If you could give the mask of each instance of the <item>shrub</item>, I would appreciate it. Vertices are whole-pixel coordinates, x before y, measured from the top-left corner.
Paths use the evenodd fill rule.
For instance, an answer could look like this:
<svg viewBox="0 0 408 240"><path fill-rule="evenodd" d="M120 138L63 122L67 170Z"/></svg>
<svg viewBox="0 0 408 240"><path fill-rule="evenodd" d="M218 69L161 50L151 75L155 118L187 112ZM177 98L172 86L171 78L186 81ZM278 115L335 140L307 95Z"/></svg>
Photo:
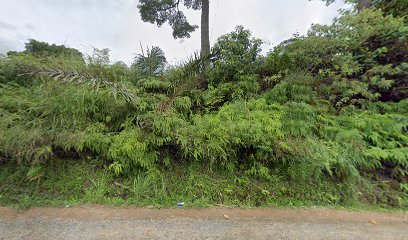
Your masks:
<svg viewBox="0 0 408 240"><path fill-rule="evenodd" d="M262 41L260 39L252 38L250 31L241 26L237 26L234 32L222 36L217 41L212 49L212 57L211 61L213 65L209 72L209 82L213 85L217 85L221 83L238 81L242 75L245 75L257 73L259 67L257 63L258 55L260 53Z"/></svg>

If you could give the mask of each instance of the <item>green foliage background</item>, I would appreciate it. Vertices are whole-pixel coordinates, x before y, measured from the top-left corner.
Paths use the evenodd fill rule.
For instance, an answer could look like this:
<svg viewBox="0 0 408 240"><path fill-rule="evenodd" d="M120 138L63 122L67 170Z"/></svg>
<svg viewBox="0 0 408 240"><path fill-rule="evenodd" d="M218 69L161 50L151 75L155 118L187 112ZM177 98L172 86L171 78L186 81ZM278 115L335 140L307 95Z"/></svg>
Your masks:
<svg viewBox="0 0 408 240"><path fill-rule="evenodd" d="M159 47L151 47L146 54L138 55L130 68L121 62L110 63L108 49L96 50L94 55L86 58L76 50L30 40L24 52L12 52L0 59L0 203L26 207L30 205L96 203L150 205L161 207L173 206L179 200L191 206L207 206L212 203L245 206L340 205L371 204L388 207L407 207L408 153L408 27L405 17L374 8L358 14L346 11L329 26L314 25L306 36L295 36L277 46L266 55L260 55L262 41L252 37L250 31L239 25L234 31L219 38L208 58L193 58L179 66L167 66L164 54Z"/></svg>

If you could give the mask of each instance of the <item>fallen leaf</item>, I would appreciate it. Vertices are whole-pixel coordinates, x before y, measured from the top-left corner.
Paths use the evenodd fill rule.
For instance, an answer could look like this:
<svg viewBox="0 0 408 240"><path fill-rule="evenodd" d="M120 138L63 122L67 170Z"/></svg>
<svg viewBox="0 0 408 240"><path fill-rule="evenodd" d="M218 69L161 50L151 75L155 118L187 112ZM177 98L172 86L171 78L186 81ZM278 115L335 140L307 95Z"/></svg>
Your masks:
<svg viewBox="0 0 408 240"><path fill-rule="evenodd" d="M225 220L226 219L230 219L231 218L227 215L224 215Z"/></svg>
<svg viewBox="0 0 408 240"><path fill-rule="evenodd" d="M374 225L378 225L378 222L374 219L370 219L369 222L370 223Z"/></svg>

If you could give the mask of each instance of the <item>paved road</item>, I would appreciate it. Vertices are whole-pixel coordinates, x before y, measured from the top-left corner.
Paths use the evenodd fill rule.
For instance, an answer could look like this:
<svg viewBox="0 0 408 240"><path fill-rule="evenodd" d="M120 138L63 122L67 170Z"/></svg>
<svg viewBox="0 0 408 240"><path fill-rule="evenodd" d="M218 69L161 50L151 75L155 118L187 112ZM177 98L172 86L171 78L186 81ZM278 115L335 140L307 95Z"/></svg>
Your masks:
<svg viewBox="0 0 408 240"><path fill-rule="evenodd" d="M404 239L408 239L408 212L393 214L366 212L355 212L319 209L299 210L257 209L253 210L227 209L209 209L199 210L171 209L167 210L137 209L109 208L97 206L64 209L44 208L34 208L24 212L18 212L6 207L0 207L0 239L114 239Z"/></svg>

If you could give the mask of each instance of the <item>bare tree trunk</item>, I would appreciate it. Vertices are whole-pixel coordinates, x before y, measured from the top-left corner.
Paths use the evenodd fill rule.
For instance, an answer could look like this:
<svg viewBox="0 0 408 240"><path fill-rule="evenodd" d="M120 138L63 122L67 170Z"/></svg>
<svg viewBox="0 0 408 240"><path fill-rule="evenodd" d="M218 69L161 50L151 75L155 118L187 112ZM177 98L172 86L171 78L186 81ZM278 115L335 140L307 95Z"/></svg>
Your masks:
<svg viewBox="0 0 408 240"><path fill-rule="evenodd" d="M358 3L358 12L360 12L364 10L365 9L370 8L371 4L371 1L369 0L359 0Z"/></svg>
<svg viewBox="0 0 408 240"><path fill-rule="evenodd" d="M202 6L201 25L201 56L205 56L209 54L210 53L210 49L209 30L209 0L202 0Z"/></svg>

